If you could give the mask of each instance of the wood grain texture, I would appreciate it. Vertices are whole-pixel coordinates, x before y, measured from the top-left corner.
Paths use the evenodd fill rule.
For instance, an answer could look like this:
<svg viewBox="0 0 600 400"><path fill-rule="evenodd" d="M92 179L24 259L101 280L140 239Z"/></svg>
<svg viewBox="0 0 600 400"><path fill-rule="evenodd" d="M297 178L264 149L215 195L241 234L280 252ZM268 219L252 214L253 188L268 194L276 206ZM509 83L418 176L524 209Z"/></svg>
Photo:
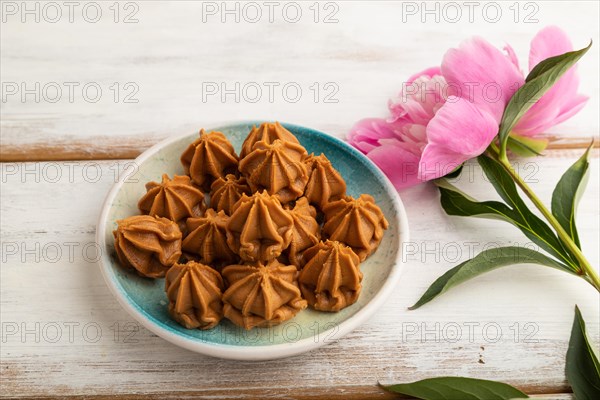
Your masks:
<svg viewBox="0 0 600 400"><path fill-rule="evenodd" d="M325 16L335 10L320 5L319 23L314 22L313 2L300 2L303 16L298 23L286 23L279 8L272 22L248 23L242 16L238 24L231 15L222 23L220 14L203 18L202 2L135 1L139 23L114 23L110 3L103 3L103 16L97 24L86 23L78 13L73 24L63 20L56 23L21 23L20 15L10 16L2 26L2 80L4 84L18 84L18 93L8 95L5 89L0 109L1 161L29 161L47 159L131 158L164 137L189 132L224 121L251 119L273 119L310 126L338 136L345 134L358 119L385 116L387 100L399 92L407 78L429 66L439 64L446 50L472 35L480 35L501 47L507 42L512 44L520 59L522 68L526 69L530 41L538 30L550 24L558 24L567 31L576 46L583 47L591 39L600 44L596 2L537 2L536 22L523 20L532 11L521 3L518 16L509 8L512 3L500 3L502 17L495 23L486 21L482 13L483 3L469 22L467 9L462 10L463 18L455 23L429 15L403 13L403 2L388 1L372 2L363 1L337 2L336 23L322 23ZM561 147L586 142L599 134L597 111L600 107L598 72L599 47L594 45L579 65L582 92L590 97L588 105L577 115L547 133L564 138ZM83 91L85 84L97 85L102 92L96 103L94 89L85 97ZM297 99L292 89L286 97L282 89L287 83L301 89L301 95ZM124 86L131 82L139 89L126 104L125 97L135 90ZM51 84L58 83L62 95L53 103L56 93ZM71 100L66 82L76 83ZM207 88L218 85L218 92L212 96ZM261 97L255 102L256 93L255 86L260 87ZM22 86L35 92L23 96ZM275 85L271 96L265 82Z"/></svg>
<svg viewBox="0 0 600 400"><path fill-rule="evenodd" d="M150 395L114 395L70 396L61 396L61 399L70 400L144 400L148 399L165 400L180 400L203 398L234 399L260 399L271 398L270 393L264 390L245 390L242 394L232 390L226 390L218 392L212 392L208 394L204 392L188 392L184 393L170 392L159 393ZM292 389L288 392L278 391L278 394L285 393L285 398L303 400L333 399L362 400L373 400L398 399L398 396L384 391L378 388L352 387L340 388L335 393L331 392L326 394L322 393L301 393L296 389ZM534 398L539 398L545 400L571 400L575 397L570 393L562 393L558 394L548 393L549 394L533 395L529 397ZM34 398L37 400L52 400L57 397L49 397L42 396ZM16 399L23 400L25 397L13 397L10 399ZM411 399L408 397L403 397L403 399Z"/></svg>
<svg viewBox="0 0 600 400"><path fill-rule="evenodd" d="M19 144L13 145L5 144L0 151L0 162L54 161L83 160L105 160L134 159L148 148L168 137L147 137L142 135L133 137L121 136L114 138L103 136L90 138L84 141L78 140L57 141L38 143ZM544 136L550 141L546 151L554 150L585 149L593 142L593 148L600 148L600 140L589 136L579 137L559 137L555 135ZM339 131L337 132L326 132L343 139L347 132ZM96 143L92 148L89 143Z"/></svg>
<svg viewBox="0 0 600 400"><path fill-rule="evenodd" d="M585 282L549 269L524 265L509 267L478 278L417 311L406 310L438 275L485 246L529 243L513 227L493 221L447 217L440 209L437 191L429 184L401 193L408 212L412 240L405 250L407 264L403 279L386 305L367 323L337 342L299 357L267 362L234 362L205 357L173 346L138 325L124 312L107 289L94 258L93 247L95 223L102 201L125 162L106 161L79 163L4 163L3 167L1 236L3 260L0 272L3 332L0 391L7 396L83 396L106 395L165 396L165 388L177 388L173 396L305 398L388 398L376 385L443 375L460 375L506 381L532 394L563 393L570 391L564 376L564 360L575 304L580 304L595 344L600 339L597 294ZM580 206L579 221L583 247L593 265L599 265L597 211L599 160L593 157L589 189ZM549 200L553 181L573 160L549 156L519 167L542 197ZM468 166L464 183L475 197L490 198L490 188L475 165ZM50 179L50 169L62 165L60 182Z"/></svg>

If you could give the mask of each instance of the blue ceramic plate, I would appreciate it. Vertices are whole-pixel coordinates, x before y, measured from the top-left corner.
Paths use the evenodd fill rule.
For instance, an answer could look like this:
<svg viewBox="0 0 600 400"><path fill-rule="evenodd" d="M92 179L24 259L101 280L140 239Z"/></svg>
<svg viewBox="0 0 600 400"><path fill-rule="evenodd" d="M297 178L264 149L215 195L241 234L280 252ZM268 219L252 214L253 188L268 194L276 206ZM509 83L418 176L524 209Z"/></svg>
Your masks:
<svg viewBox="0 0 600 400"><path fill-rule="evenodd" d="M152 332L175 344L193 351L216 357L244 360L276 359L305 352L336 340L358 326L374 314L392 292L400 277L402 244L408 240L408 226L404 207L394 187L380 170L361 153L344 142L323 133L296 125L282 124L296 136L309 153L325 154L346 181L348 194L354 196L367 193L373 196L389 222L389 227L377 251L360 265L364 275L362 292L357 302L337 313L325 313L308 309L301 312L294 318L278 326L245 331L224 320L215 328L207 331L185 329L169 317L163 279L154 280L143 278L120 267L116 258L112 232L117 227L116 220L139 214L137 203L144 193L147 181L160 181L162 173L183 174L180 156L186 147L198 137L197 133L165 140L140 155L120 178L106 198L97 227L97 241L103 251L100 265L105 279L110 289L127 312ZM238 151L253 125L259 125L261 121L251 121L213 128L224 133Z"/></svg>

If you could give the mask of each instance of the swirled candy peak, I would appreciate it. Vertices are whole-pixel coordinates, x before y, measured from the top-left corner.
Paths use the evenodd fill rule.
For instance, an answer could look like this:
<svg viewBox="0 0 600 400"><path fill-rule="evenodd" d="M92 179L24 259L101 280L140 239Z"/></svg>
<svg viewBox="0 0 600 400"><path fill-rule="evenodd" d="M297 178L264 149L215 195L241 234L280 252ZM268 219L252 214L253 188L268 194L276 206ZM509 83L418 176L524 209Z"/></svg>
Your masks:
<svg viewBox="0 0 600 400"><path fill-rule="evenodd" d="M239 177L239 178L232 174L228 174L225 178L219 178L212 183L210 196L212 208L218 211L224 211L226 214L231 215L237 202L242 196L242 194L251 194L250 189L244 177Z"/></svg>
<svg viewBox="0 0 600 400"><path fill-rule="evenodd" d="M168 312L177 322L188 329L210 329L217 325L223 317L222 304L223 281L221 275L209 266L191 261L186 264L176 264L167 271L165 282L165 289L169 302Z"/></svg>
<svg viewBox="0 0 600 400"><path fill-rule="evenodd" d="M276 198L264 191L255 193L251 197L243 194L229 220L227 227L227 238L230 248L246 261L266 261L278 257L288 246L291 240L293 222L292 218Z"/></svg>
<svg viewBox="0 0 600 400"><path fill-rule="evenodd" d="M190 175L193 182L202 187L204 191L208 192L213 181L218 178L226 176L227 173L231 173L236 171L238 163L238 158L232 145L222 132L214 131L207 133L202 129L199 134L199 138L189 145L182 155L181 159L185 172Z"/></svg>
<svg viewBox="0 0 600 400"><path fill-rule="evenodd" d="M356 302L361 290L362 273L359 268L359 258L351 248L339 242L327 240L316 245L305 251L305 256L308 261L300 273L299 280L300 286L303 296L311 307L321 311L328 311L333 312L338 311Z"/></svg>
<svg viewBox="0 0 600 400"><path fill-rule="evenodd" d="M376 204L373 197L363 193L360 197L356 198L348 196L336 201L331 202L324 207L325 223L322 230L329 239L343 242L352 248L361 260L365 260L379 245L383 237L385 231L388 227L388 223L380 208Z"/></svg>
<svg viewBox="0 0 600 400"><path fill-rule="evenodd" d="M318 206L321 209L331 201L338 200L346 194L346 184L344 180L337 170L332 165L329 159L323 154L316 156L312 154L306 158L304 162L307 168L309 177L304 194L311 204Z"/></svg>
<svg viewBox="0 0 600 400"><path fill-rule="evenodd" d="M308 305L302 298L297 283L297 271L294 265L284 265L275 260L265 263L256 263L249 265L231 265L222 270L222 274L229 285L223 296L225 317L237 325L247 329L278 324L291 318Z"/></svg>
<svg viewBox="0 0 600 400"><path fill-rule="evenodd" d="M253 191L265 190L270 194L276 196L283 204L294 200L303 195L308 178L307 169L303 162L307 151L299 144L278 139L271 143L263 141L259 142L253 147L253 151L240 161L239 170L246 178Z"/></svg>
<svg viewBox="0 0 600 400"><path fill-rule="evenodd" d="M226 234L226 227L229 217L222 211L216 212L212 209L208 209L203 217L189 218L186 221L187 231L189 232L183 241L182 246L183 251L202 262L218 268L238 261L238 257L232 252L227 243Z"/></svg>
<svg viewBox="0 0 600 400"><path fill-rule="evenodd" d="M125 268L135 269L137 273L145 277L156 278L164 277L166 272L173 264L179 260L181 253L182 234L176 223L168 219L164 218L145 215L133 216L117 221L118 227L113 231L115 250L121 265Z"/></svg>
<svg viewBox="0 0 600 400"><path fill-rule="evenodd" d="M205 208L203 193L196 187L192 184L189 176L181 176L175 175L171 180L167 174L162 174L162 183L154 182L150 182L146 184L147 193L142 197L138 203L138 208L145 214L155 216L164 217L176 222L187 217L198 216L202 215Z"/></svg>
<svg viewBox="0 0 600 400"><path fill-rule="evenodd" d="M291 241L286 253L290 262L295 265L300 269L303 265L303 259L302 254L308 248L318 243L320 238L320 226L316 219L316 212L315 208L309 205L307 198L302 197L295 202L293 207L288 207L288 211L293 220L292 237Z"/></svg>
<svg viewBox="0 0 600 400"><path fill-rule="evenodd" d="M290 131L285 128L278 122L272 123L266 122L257 127L253 127L244 142L240 154L240 158L243 158L249 154L253 149L255 144L262 141L262 142L271 143L277 140L287 141L292 143L299 144L298 140Z"/></svg>

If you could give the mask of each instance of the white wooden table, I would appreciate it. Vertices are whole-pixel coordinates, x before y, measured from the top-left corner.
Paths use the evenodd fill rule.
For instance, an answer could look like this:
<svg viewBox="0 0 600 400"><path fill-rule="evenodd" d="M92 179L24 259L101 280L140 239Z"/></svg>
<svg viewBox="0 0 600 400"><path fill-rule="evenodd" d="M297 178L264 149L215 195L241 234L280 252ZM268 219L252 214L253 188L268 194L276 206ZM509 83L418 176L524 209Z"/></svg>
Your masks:
<svg viewBox="0 0 600 400"><path fill-rule="evenodd" d="M591 97L588 106L575 117L547 133L553 140L545 157L519 161L519 167L544 200L549 201L554 183L599 132L598 3L592 2L546 2L478 4L471 20L463 4L461 20L440 2L440 21L422 11L420 3L382 2L277 3L269 23L269 5L257 2L263 18L255 23L257 7L229 2L226 7L240 14L224 14L221 2L194 3L189 1L78 2L69 17L69 7L27 1L28 14L20 2L3 1L1 32L1 247L1 395L9 397L162 398L204 397L289 398L391 398L376 385L446 375L458 375L506 381L531 394L549 398L570 398L564 363L575 303L582 308L593 341L599 343L599 295L585 282L548 268L520 265L499 270L469 282L416 311L407 311L432 281L448 269L489 245L525 244L529 241L511 226L487 220L450 218L442 212L435 187L425 185L401 192L409 217L411 236L403 278L390 300L370 321L338 342L299 357L260 363L226 361L202 356L173 346L146 330L124 312L109 292L96 265L95 224L104 197L129 160L160 139L224 121L244 119L274 119L302 124L342 137L358 118L385 115L387 98L395 94L408 76L440 61L445 50L476 33L497 44L512 43L525 66L530 39L544 25L559 24L580 48L593 38L595 45L580 63L581 91ZM588 190L580 205L578 219L583 248L593 265L599 266L599 152L594 149ZM473 182L468 187L475 197L490 198L492 190L472 164ZM492 8L502 10L497 23Z"/></svg>

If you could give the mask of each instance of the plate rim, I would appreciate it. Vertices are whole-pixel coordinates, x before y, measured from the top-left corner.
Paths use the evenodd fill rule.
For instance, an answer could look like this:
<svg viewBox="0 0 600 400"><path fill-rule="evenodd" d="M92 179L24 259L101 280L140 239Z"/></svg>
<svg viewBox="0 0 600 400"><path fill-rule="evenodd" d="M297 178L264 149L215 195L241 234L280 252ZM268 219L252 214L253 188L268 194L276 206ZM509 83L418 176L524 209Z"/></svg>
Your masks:
<svg viewBox="0 0 600 400"><path fill-rule="evenodd" d="M185 349L217 358L247 361L270 360L298 355L335 342L371 318L378 309L382 307L397 285L404 269L403 250L409 239L408 219L405 208L398 192L384 173L366 156L346 142L336 137L315 129L295 124L278 121L285 127L297 128L323 138L340 146L362 160L377 174L383 179L384 187L397 211L396 220L398 227L398 251L389 275L372 299L347 319L337 324L338 330L327 340L314 340L314 336L291 342L271 345L243 346L201 341L181 336L159 325L152 316L144 315L132 302L115 279L105 238L108 214L114 199L129 175L125 173L115 182L104 199L96 227L96 242L101 250L101 256L98 263L104 279L113 295L128 314L147 329L167 341ZM139 165L166 146L192 135L192 132L168 137L150 147L133 160L134 164ZM257 125L266 121L256 120L240 120L222 123L212 128L203 128L207 131L223 130L238 125ZM318 333L326 337L330 329Z"/></svg>

